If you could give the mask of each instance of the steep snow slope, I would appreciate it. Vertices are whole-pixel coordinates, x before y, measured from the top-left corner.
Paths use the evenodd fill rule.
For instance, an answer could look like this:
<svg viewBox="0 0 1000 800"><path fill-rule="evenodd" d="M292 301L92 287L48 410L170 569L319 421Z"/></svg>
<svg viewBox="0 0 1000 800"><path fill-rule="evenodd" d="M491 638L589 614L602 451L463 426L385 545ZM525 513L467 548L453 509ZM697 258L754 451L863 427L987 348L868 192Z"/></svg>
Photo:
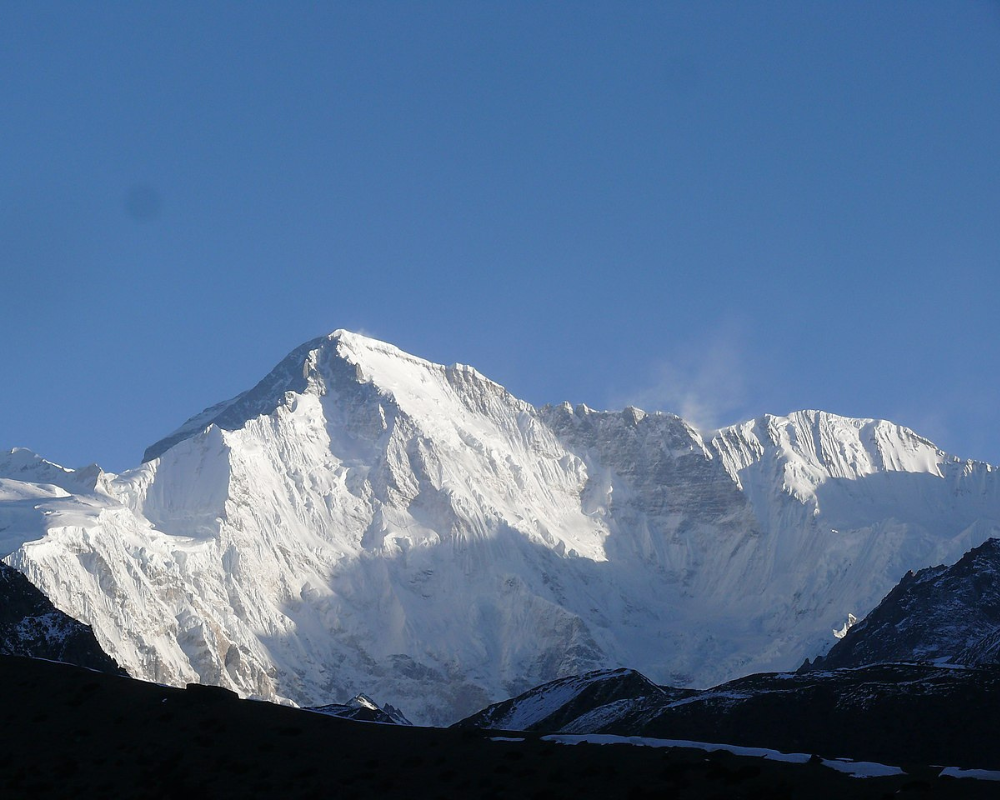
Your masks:
<svg viewBox="0 0 1000 800"><path fill-rule="evenodd" d="M906 570L956 557L1000 528L1000 491L994 469L952 459L902 427L811 412L759 420L717 432L710 440L673 415L529 406L469 367L434 365L367 337L340 331L298 347L253 389L201 413L147 451L145 464L119 476L65 470L19 450L0 460L4 554L60 607L92 625L99 640L134 676L171 683L202 680L251 694L318 706L366 691L402 708L414 721L444 723L559 676L628 664L662 683L706 685L757 669L793 666L825 649L848 612L864 615Z"/></svg>

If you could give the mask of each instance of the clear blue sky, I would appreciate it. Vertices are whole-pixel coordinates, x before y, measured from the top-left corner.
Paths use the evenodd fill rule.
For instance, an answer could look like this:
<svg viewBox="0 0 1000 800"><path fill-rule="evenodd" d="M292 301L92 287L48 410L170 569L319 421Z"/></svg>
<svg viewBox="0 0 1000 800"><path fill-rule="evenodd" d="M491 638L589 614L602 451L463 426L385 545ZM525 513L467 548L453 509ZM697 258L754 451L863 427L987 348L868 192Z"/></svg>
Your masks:
<svg viewBox="0 0 1000 800"><path fill-rule="evenodd" d="M144 448L199 410L251 386L294 345L339 327L361 330L435 361L469 363L531 403L578 401L599 408L637 405L691 414L704 426L803 408L894 419L959 455L1000 463L1000 2L691 3L78 3L4 2L0 17L0 449L23 445L70 467L95 461L115 472L137 464Z"/></svg>

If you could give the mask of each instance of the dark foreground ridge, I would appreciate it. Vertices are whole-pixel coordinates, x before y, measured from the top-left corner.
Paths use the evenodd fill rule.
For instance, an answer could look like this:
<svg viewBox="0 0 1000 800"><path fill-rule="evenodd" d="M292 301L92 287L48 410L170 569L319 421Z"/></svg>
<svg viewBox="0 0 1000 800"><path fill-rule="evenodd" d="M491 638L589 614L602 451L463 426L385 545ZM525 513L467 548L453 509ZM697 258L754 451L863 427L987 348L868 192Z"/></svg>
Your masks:
<svg viewBox="0 0 1000 800"><path fill-rule="evenodd" d="M210 687L168 688L57 663L0 656L0 706L5 734L0 752L0 797L143 797L468 798L883 798L902 793L909 798L995 797L997 783L938 776L939 768L907 767L907 774L876 778L855 778L826 767L817 759L801 765L689 748L660 748L629 745L565 744L545 740L538 734L507 734L494 731L420 728L357 722L238 698L226 690Z"/></svg>
<svg viewBox="0 0 1000 800"><path fill-rule="evenodd" d="M16 569L0 562L0 654L63 661L91 669L122 675L126 674L114 660L101 649L91 628L59 611L44 594Z"/></svg>
<svg viewBox="0 0 1000 800"><path fill-rule="evenodd" d="M632 736L769 748L786 753L816 753L827 758L843 758L894 765L909 763L941 764L968 769L1000 770L1000 754L996 746L996 726L1000 713L1000 665L965 668L906 663L872 665L854 669L755 674L703 691L660 688L632 670L599 671L554 681L487 708L456 724L458 728L517 729L551 733Z"/></svg>
<svg viewBox="0 0 1000 800"><path fill-rule="evenodd" d="M803 665L803 669L824 670L900 661L933 661L973 666L1000 664L1000 539L994 538L971 550L953 565L931 567L907 574L865 619L853 626L825 657Z"/></svg>

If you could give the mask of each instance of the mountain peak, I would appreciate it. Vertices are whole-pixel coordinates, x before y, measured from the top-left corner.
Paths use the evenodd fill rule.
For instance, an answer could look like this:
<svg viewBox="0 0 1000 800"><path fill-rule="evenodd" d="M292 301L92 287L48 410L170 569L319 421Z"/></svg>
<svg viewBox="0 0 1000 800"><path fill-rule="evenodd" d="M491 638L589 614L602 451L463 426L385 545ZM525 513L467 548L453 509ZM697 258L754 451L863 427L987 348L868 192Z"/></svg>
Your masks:
<svg viewBox="0 0 1000 800"><path fill-rule="evenodd" d="M312 339L298 346L287 355L255 386L229 399L208 407L191 417L171 433L149 446L143 455L143 463L152 461L177 444L200 433L213 424L227 431L236 429L251 418L271 413L283 401L286 391L303 392L307 390L310 371L315 369L319 353L329 351L336 353L343 351L355 356L354 363L358 362L357 353L364 351L368 342L386 349L392 346L343 329L339 329L329 334Z"/></svg>
<svg viewBox="0 0 1000 800"><path fill-rule="evenodd" d="M0 479L8 479L29 483L51 485L72 493L99 491L106 491L105 474L96 463L76 470L67 468L49 461L30 450L22 447L16 447L8 451L0 452Z"/></svg>
<svg viewBox="0 0 1000 800"><path fill-rule="evenodd" d="M475 385L478 389L506 394L506 390L471 367L460 364L445 367L410 354L393 345L368 336L338 328L330 334L313 339L294 349L271 370L257 385L231 399L207 408L189 419L173 432L147 448L143 457L143 463L156 459L173 446L200 433L212 425L227 430L239 429L250 419L271 413L286 401L286 392L301 394L311 391L321 395L333 390L346 390L352 385L370 384L380 395L391 397L411 412L435 415L455 399L449 396L460 388Z"/></svg>

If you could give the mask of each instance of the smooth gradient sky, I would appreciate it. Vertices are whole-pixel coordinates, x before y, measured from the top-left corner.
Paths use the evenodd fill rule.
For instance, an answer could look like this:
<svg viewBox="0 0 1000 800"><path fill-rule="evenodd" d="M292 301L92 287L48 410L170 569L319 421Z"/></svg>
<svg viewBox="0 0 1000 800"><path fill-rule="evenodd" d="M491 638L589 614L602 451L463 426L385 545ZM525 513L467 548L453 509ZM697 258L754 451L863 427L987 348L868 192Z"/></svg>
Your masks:
<svg viewBox="0 0 1000 800"><path fill-rule="evenodd" d="M144 448L205 407L250 387L298 343L342 327L365 332L433 361L469 363L530 403L583 402L599 409L635 405L682 413L705 427L804 408L900 421L956 454L1000 464L1000 2L756 3L3 3L0 7L0 450L22 445L69 467L96 461L114 472L139 464Z"/></svg>

